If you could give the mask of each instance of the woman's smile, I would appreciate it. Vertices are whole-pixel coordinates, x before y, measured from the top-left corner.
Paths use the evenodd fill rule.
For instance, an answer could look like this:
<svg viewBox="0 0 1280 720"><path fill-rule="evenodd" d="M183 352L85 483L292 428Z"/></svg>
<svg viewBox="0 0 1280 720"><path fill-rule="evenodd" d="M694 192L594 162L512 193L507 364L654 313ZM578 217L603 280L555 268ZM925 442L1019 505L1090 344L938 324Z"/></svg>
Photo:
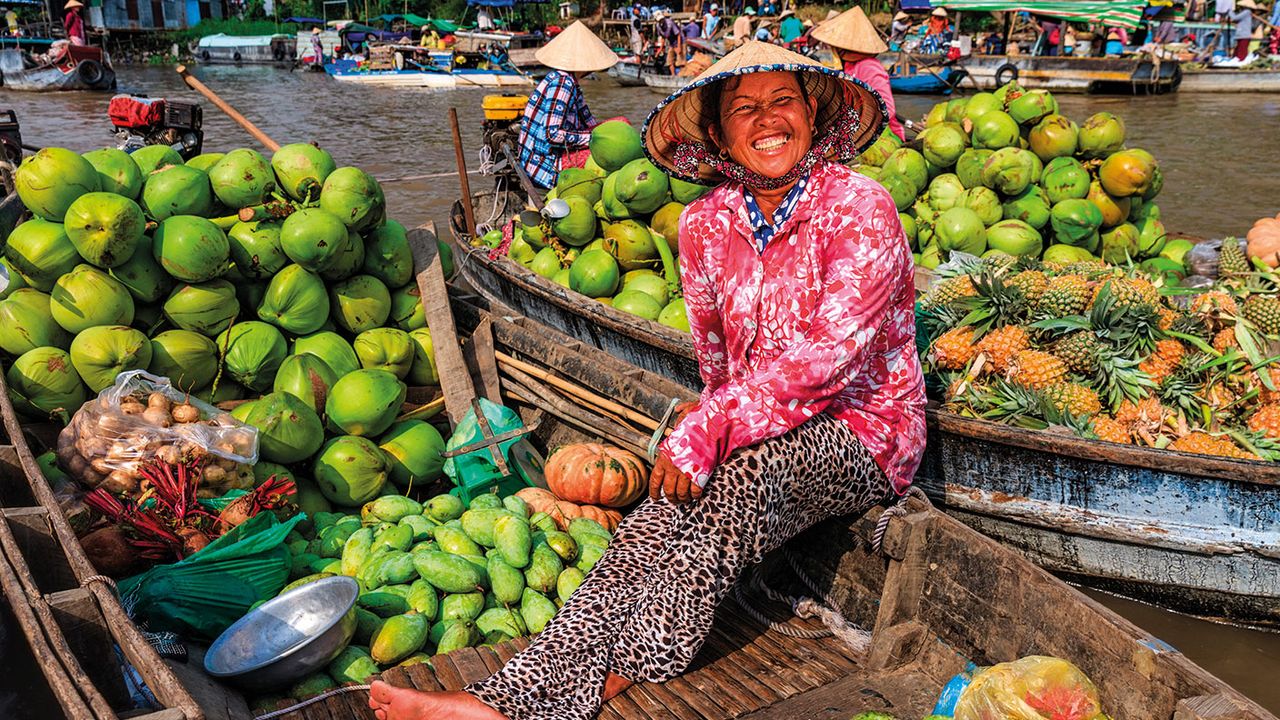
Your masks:
<svg viewBox="0 0 1280 720"><path fill-rule="evenodd" d="M760 176L777 179L790 171L811 148L816 102L806 95L794 72L767 72L747 75L727 81L719 101L720 120L716 128L716 142L734 161Z"/></svg>
<svg viewBox="0 0 1280 720"><path fill-rule="evenodd" d="M781 152L783 147L789 142L791 138L789 134L783 134L776 133L756 140L752 144L753 149L759 152L772 154Z"/></svg>

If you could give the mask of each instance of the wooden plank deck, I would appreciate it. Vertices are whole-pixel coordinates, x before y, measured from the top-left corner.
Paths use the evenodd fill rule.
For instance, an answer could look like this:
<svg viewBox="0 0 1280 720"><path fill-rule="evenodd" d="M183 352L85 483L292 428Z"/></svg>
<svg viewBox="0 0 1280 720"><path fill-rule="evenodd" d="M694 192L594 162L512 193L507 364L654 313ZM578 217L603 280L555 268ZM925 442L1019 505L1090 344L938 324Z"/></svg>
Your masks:
<svg viewBox="0 0 1280 720"><path fill-rule="evenodd" d="M716 624L701 654L687 673L666 683L636 685L604 706L599 717L603 720L714 720L784 718L844 718L865 710L895 710L904 715L923 714L931 707L939 688L938 680L917 672L870 672L859 666L833 638L805 639L788 637L764 629L731 599L718 611ZM469 648L433 658L433 667L423 664L384 671L382 679L395 685L426 690L456 690L490 675L529 643L526 638L491 647ZM363 693L347 693L283 716L283 720L330 720L337 717L375 720ZM785 623L789 628L818 629L814 622L791 617Z"/></svg>

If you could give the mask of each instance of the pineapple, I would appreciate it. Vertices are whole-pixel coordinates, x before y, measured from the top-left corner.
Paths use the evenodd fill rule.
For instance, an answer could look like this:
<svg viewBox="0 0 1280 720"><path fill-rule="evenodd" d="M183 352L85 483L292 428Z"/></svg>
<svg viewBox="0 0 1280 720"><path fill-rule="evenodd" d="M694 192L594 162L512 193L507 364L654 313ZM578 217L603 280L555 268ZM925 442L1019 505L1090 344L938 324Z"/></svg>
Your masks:
<svg viewBox="0 0 1280 720"><path fill-rule="evenodd" d="M1056 342L1051 351L1058 357L1063 360L1069 370L1087 376L1092 376L1097 372L1098 358L1103 349L1103 344L1094 333L1087 330L1081 330L1070 333Z"/></svg>
<svg viewBox="0 0 1280 720"><path fill-rule="evenodd" d="M1044 391L1045 398L1061 412L1077 416L1081 415L1088 416L1098 414L1101 410L1101 403L1096 392L1084 385L1072 382L1062 382L1048 386Z"/></svg>
<svg viewBox="0 0 1280 720"><path fill-rule="evenodd" d="M1051 279L1036 303L1036 312L1042 316L1056 318L1083 313L1090 300L1091 292L1088 280L1083 275L1071 274L1058 276Z"/></svg>
<svg viewBox="0 0 1280 720"><path fill-rule="evenodd" d="M1117 269L1112 266L1100 260L1086 260L1070 263L1063 268L1063 272L1069 274L1078 274L1090 279L1099 279L1112 274Z"/></svg>
<svg viewBox="0 0 1280 720"><path fill-rule="evenodd" d="M993 369L1000 374L1006 372L1011 359L1019 352L1029 347L1029 337L1025 328L1015 325L1008 325L997 329L987 334L977 345L978 352L985 354Z"/></svg>
<svg viewBox="0 0 1280 720"><path fill-rule="evenodd" d="M1098 439L1109 442L1123 444L1132 444L1132 438L1127 427L1115 419L1105 414L1094 416L1093 423L1093 432Z"/></svg>
<svg viewBox="0 0 1280 720"><path fill-rule="evenodd" d="M1280 439L1280 404L1266 404L1257 410L1247 421L1248 428L1252 431L1261 433L1270 438Z"/></svg>
<svg viewBox="0 0 1280 720"><path fill-rule="evenodd" d="M1144 278L1115 278L1099 285L1095 291L1089 307L1097 302L1099 296L1108 288L1115 300L1115 306L1122 311L1149 308L1158 313L1161 303L1161 297L1154 285Z"/></svg>
<svg viewBox="0 0 1280 720"><path fill-rule="evenodd" d="M1277 390L1269 390L1262 382L1255 371L1253 381L1259 392L1258 397L1258 402L1265 405L1276 403L1280 403L1280 368L1270 367L1267 370L1272 384Z"/></svg>
<svg viewBox="0 0 1280 720"><path fill-rule="evenodd" d="M932 352L934 362L939 368L955 370L964 368L974 357L978 351L974 344L974 328L970 326L961 326L947 331L934 342Z"/></svg>
<svg viewBox="0 0 1280 720"><path fill-rule="evenodd" d="M1235 238L1225 238L1223 242L1219 256L1218 269L1218 277L1226 277L1247 274L1251 269L1249 261L1239 240Z"/></svg>
<svg viewBox="0 0 1280 720"><path fill-rule="evenodd" d="M1115 414L1115 420L1130 431L1141 429L1153 431L1162 426L1169 415L1169 411L1156 397L1146 397L1136 402L1126 400L1121 403Z"/></svg>
<svg viewBox="0 0 1280 720"><path fill-rule="evenodd" d="M1214 336L1211 344L1214 349L1220 353L1224 353L1233 348L1239 349L1239 345L1233 327L1227 327L1217 332Z"/></svg>
<svg viewBox="0 0 1280 720"><path fill-rule="evenodd" d="M1156 347L1154 352L1138 365L1138 369L1148 374L1157 386L1163 385L1164 381L1172 375L1186 354L1186 348L1181 341L1174 339L1164 339L1156 342Z"/></svg>
<svg viewBox="0 0 1280 720"><path fill-rule="evenodd" d="M1164 331L1168 331L1172 329L1177 321L1183 317L1179 312L1167 307L1160 307L1158 310L1159 321L1158 328Z"/></svg>
<svg viewBox="0 0 1280 720"><path fill-rule="evenodd" d="M1017 324L1026 319L1027 303L1021 289L1013 285L1006 284L1003 279L988 272L973 276L972 283L976 294L957 300L956 305L969 311L962 321L963 325L972 325L980 337L995 327Z"/></svg>
<svg viewBox="0 0 1280 720"><path fill-rule="evenodd" d="M1197 296L1191 306L1193 312L1202 315L1208 315L1216 317L1222 314L1234 315L1238 313L1238 306L1233 297L1226 292L1215 290Z"/></svg>
<svg viewBox="0 0 1280 720"><path fill-rule="evenodd" d="M1066 376L1066 367L1062 360L1051 354L1037 350L1024 350L1017 353L1009 364L1008 377L1011 382L1032 389L1041 390L1065 380Z"/></svg>
<svg viewBox="0 0 1280 720"><path fill-rule="evenodd" d="M922 305L926 308L948 305L964 297L974 296L976 293L971 276L967 275L960 275L945 280L933 287L922 301Z"/></svg>
<svg viewBox="0 0 1280 720"><path fill-rule="evenodd" d="M1044 272L1036 270L1027 270L1018 273L1009 278L1007 283L1020 289L1028 302L1036 303L1044 292L1049 283L1048 277Z"/></svg>
<svg viewBox="0 0 1280 720"><path fill-rule="evenodd" d="M1176 439L1169 445L1168 449L1177 451L1231 458L1258 460L1257 456L1239 448L1229 438L1211 435L1201 431L1193 431Z"/></svg>
<svg viewBox="0 0 1280 720"><path fill-rule="evenodd" d="M1280 298L1264 296L1252 296L1243 303L1241 310L1243 317L1250 322L1262 333L1268 335L1280 335Z"/></svg>

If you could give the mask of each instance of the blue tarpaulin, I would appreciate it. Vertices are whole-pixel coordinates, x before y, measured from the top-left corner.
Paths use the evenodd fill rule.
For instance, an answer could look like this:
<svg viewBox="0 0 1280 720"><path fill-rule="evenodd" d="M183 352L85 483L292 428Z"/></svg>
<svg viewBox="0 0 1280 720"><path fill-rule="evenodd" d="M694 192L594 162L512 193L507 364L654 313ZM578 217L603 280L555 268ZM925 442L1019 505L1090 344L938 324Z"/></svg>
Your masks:
<svg viewBox="0 0 1280 720"><path fill-rule="evenodd" d="M309 24L323 25L325 21L319 18L307 17L290 17L283 20L282 22L286 23Z"/></svg>

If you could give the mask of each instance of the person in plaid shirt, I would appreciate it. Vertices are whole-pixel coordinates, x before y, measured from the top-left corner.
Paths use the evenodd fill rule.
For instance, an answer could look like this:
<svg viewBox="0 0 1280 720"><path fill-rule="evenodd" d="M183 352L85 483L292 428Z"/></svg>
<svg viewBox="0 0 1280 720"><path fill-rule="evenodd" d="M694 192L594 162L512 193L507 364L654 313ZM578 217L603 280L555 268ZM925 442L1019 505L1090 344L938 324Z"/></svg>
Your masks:
<svg viewBox="0 0 1280 720"><path fill-rule="evenodd" d="M618 56L581 22L576 22L536 52L536 59L552 69L537 86L525 107L518 144L518 160L534 184L544 188L553 187L568 155L587 148L592 127L597 124L587 105L578 81L589 73L607 69L618 62Z"/></svg>

